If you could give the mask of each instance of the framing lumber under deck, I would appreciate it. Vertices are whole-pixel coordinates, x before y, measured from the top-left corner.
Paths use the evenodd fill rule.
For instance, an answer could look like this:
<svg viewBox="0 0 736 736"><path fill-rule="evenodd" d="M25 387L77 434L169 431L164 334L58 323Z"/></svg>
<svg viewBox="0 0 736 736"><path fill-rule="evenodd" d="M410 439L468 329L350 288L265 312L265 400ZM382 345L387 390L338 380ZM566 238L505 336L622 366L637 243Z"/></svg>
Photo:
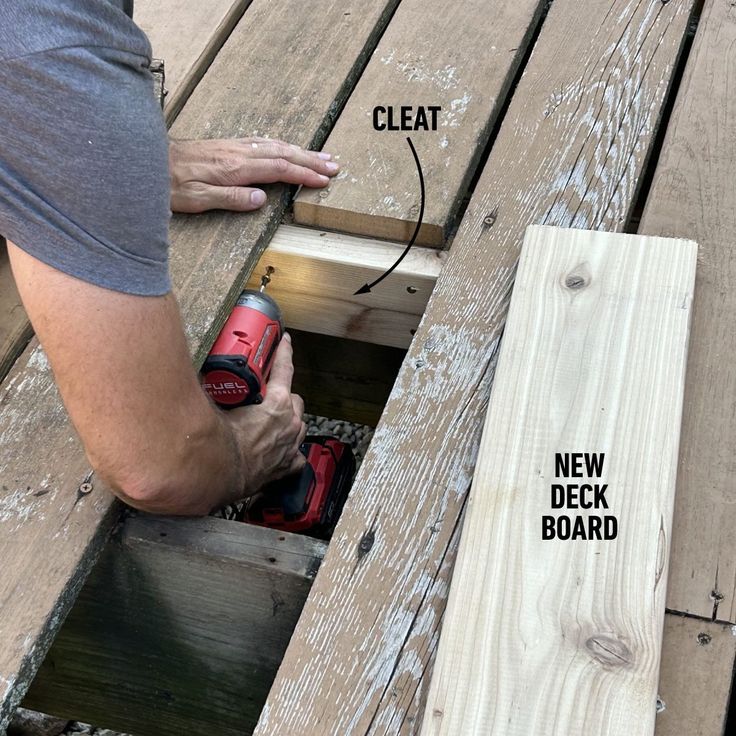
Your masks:
<svg viewBox="0 0 736 736"><path fill-rule="evenodd" d="M278 229L254 270L248 283L250 287L257 288L262 274L270 267L275 269L269 291L282 308L287 327L311 332L407 349L423 314L446 255L434 249L412 248L393 273L368 294L354 295L356 290L382 276L402 255L406 245L282 225Z"/></svg>

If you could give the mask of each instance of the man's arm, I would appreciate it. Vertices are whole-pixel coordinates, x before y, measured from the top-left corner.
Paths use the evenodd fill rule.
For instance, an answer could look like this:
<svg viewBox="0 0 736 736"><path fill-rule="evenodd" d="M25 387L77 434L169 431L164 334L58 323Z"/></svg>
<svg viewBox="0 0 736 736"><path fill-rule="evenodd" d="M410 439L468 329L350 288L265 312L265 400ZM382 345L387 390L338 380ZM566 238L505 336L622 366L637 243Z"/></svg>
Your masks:
<svg viewBox="0 0 736 736"><path fill-rule="evenodd" d="M201 390L187 347L178 308L174 296L146 297L115 292L81 281L46 265L9 243L10 260L22 299L51 364L61 395L94 469L110 484L114 492L131 505L153 513L200 514L256 491L261 483L300 468L304 460L298 449L305 431L301 418L304 407L300 398L291 394L291 348L288 338L281 343L264 404L225 412L217 410Z"/></svg>

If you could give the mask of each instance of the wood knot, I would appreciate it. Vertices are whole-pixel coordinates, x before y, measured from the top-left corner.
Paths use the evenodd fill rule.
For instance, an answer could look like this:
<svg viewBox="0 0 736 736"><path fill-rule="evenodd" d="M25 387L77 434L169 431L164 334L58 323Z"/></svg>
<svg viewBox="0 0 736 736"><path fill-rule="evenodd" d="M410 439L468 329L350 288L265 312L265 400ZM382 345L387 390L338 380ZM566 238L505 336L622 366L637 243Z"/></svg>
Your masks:
<svg viewBox="0 0 736 736"><path fill-rule="evenodd" d="M585 644L586 647L590 652L594 659L604 666L617 667L629 667L633 665L634 659L633 654L626 644L614 635L606 634L596 634L588 639Z"/></svg>
<svg viewBox="0 0 736 736"><path fill-rule="evenodd" d="M585 278L578 274L571 274L566 277L565 282L566 287L573 289L579 289L583 288L586 284Z"/></svg>
<svg viewBox="0 0 736 736"><path fill-rule="evenodd" d="M700 632L697 637L698 644L701 646L707 646L712 641L712 637L708 633Z"/></svg>
<svg viewBox="0 0 736 736"><path fill-rule="evenodd" d="M581 263L573 268L571 271L566 274L563 280L564 286L569 289L575 291L580 291L589 285L592 279L589 268L587 263Z"/></svg>

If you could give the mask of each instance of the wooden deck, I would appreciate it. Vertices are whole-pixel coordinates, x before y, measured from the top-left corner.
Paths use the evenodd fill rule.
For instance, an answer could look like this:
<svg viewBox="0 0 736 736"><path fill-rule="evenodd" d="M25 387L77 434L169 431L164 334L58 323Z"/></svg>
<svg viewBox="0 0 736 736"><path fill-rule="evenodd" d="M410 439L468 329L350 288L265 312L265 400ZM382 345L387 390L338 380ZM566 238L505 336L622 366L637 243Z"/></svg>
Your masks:
<svg viewBox="0 0 736 736"><path fill-rule="evenodd" d="M149 563L139 540L150 546L158 520L124 520L120 539L107 543L123 509L94 477L92 494L77 498L90 469L56 393L48 365L17 301L5 256L0 252L0 380L0 466L0 731L31 686L29 705L141 734L207 733L213 722L198 721L190 703L215 686L226 666L246 673L248 658L233 662L223 654L227 627L244 624L232 614L239 597L221 581L231 574L249 585L237 550L257 580L279 580L262 595L288 590L287 608L253 607L254 618L273 610L274 648L283 651L305 597L307 601L282 662L262 659L252 700L224 708L219 733L270 736L418 735L435 650L523 233L530 223L691 238L700 245L669 577L656 736L718 736L724 732L736 653L736 504L731 476L736 388L736 301L733 244L736 240L736 7L728 0L502 0L489 13L475 0L450 5L436 0L251 0L217 0L205 12L192 0L136 0L137 12L168 72L167 116L174 138L267 135L332 151L344 167L325 195L302 193L291 223L289 187L268 186L269 204L256 215L176 216L172 225L172 272L195 364L200 362L259 259L289 270L282 288L308 356L310 340L340 340L341 349L304 366L344 392L343 418L383 415L335 535L327 551L286 540L299 565L275 557L270 573L253 563L253 547L274 545L245 526L214 519L197 521ZM135 679L111 627L85 625L106 612L93 604L105 570L131 570L130 550L136 548L135 569L165 594L160 559L216 557L225 577L197 575L198 593L224 603L225 627L210 631L186 626L157 653L155 679ZM405 132L373 132L369 107L374 104L435 105L447 113L437 131L410 132L425 174L428 208L423 243L397 273L366 296L351 294L400 250L417 221L419 188ZM135 594L144 614L155 610L156 592L142 587ZM228 545L207 548L203 540L222 522ZM129 588L121 577L110 592L112 609ZM320 393L306 385L307 410L316 406ZM130 687L123 706L113 704L120 686ZM237 642L245 649L258 642L239 632ZM367 554L357 554L366 535L374 540ZM69 662L70 652L82 650L82 666ZM84 585L84 591L67 624L61 625ZM312 229L316 223L348 234ZM178 602L166 610L176 620Z"/></svg>

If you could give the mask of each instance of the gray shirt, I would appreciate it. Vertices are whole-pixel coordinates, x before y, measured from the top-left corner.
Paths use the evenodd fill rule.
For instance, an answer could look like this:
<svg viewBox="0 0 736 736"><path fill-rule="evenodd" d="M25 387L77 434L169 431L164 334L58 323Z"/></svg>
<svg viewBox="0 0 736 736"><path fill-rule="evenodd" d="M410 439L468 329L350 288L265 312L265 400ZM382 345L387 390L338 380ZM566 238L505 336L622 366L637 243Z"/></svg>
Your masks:
<svg viewBox="0 0 736 736"><path fill-rule="evenodd" d="M168 147L164 120L154 96L150 67L151 44L129 16L133 0L0 0L0 233L37 259L70 275L99 286L133 294L160 295L170 290L167 235L169 216Z"/></svg>

